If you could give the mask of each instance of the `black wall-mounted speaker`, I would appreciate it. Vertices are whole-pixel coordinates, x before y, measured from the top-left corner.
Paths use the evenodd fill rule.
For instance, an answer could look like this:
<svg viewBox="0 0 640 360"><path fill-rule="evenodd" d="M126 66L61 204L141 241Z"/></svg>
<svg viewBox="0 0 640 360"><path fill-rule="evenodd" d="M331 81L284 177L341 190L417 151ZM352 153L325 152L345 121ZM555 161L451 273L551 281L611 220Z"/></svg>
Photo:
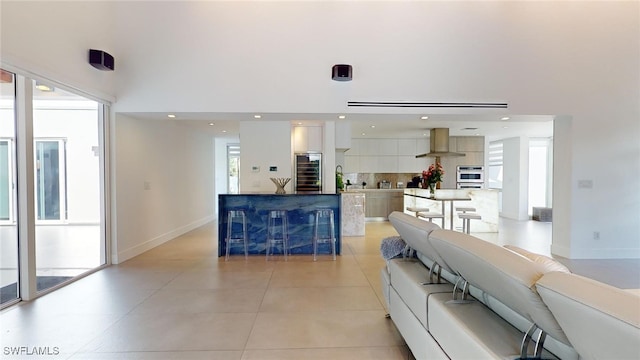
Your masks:
<svg viewBox="0 0 640 360"><path fill-rule="evenodd" d="M89 51L89 63L94 67L101 70L113 71L115 68L115 64L114 57L106 52L101 50L91 49Z"/></svg>
<svg viewBox="0 0 640 360"><path fill-rule="evenodd" d="M343 64L337 64L333 66L332 71L332 79L336 81L348 81L352 80L352 67L351 65Z"/></svg>

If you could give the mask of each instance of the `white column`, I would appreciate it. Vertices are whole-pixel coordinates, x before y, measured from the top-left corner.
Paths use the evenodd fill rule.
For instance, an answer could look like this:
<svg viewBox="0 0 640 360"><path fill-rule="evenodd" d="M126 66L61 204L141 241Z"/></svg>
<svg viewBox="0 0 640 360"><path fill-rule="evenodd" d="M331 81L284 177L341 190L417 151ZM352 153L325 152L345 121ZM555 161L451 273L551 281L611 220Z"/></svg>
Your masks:
<svg viewBox="0 0 640 360"><path fill-rule="evenodd" d="M34 174L33 131L33 88L31 79L16 75L16 101L17 132L16 137L18 169L18 232L20 251L20 295L23 300L33 300L36 296L37 288L36 265L35 224Z"/></svg>

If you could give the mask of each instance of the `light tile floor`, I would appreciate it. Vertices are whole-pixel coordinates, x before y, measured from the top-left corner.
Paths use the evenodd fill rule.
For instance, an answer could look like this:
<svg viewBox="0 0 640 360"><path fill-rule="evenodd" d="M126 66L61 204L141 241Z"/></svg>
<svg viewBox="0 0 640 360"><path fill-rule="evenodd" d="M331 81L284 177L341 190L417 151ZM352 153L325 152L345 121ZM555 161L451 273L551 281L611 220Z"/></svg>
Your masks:
<svg viewBox="0 0 640 360"><path fill-rule="evenodd" d="M109 267L31 302L25 302L5 310L0 315L0 346L2 359L265 359L410 359L411 355L391 321L386 319L380 287L379 270L385 264L379 253L380 239L397 234L387 221L366 223L366 237L345 237L342 255L334 262L327 256L314 263L309 256L293 256L285 263L281 257L267 263L263 257L234 257L228 263L217 257L216 227L211 224L199 228L122 264ZM501 232L497 234L476 234L501 245L508 243L548 254L551 224L501 221ZM629 287L640 288L640 261L589 260L580 262L567 261L569 267L615 285L621 277ZM37 350L55 354L38 356L27 355ZM20 355L10 355L16 347L26 347ZM603 267L612 267L603 277Z"/></svg>

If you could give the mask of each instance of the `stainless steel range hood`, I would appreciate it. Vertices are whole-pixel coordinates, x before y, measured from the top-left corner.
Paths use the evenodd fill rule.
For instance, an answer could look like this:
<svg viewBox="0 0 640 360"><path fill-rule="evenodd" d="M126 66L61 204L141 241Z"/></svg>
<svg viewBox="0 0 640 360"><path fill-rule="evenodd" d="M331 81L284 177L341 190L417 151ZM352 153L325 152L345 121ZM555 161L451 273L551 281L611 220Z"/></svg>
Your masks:
<svg viewBox="0 0 640 360"><path fill-rule="evenodd" d="M415 156L416 158L427 157L462 157L466 155L462 153L452 152L449 151L449 128L434 128L430 130L430 149L429 153L423 154L419 154Z"/></svg>

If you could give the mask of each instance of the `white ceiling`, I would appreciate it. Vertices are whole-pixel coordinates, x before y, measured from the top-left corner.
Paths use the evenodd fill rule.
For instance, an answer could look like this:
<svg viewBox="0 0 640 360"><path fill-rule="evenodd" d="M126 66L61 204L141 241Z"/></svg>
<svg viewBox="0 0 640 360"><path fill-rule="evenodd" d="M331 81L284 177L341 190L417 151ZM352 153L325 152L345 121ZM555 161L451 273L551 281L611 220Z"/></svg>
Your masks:
<svg viewBox="0 0 640 360"><path fill-rule="evenodd" d="M295 125L299 123L309 125L316 124L324 121L351 122L352 138L420 138L429 136L429 129L446 127L450 129L450 136L484 136L490 140L502 139L519 136L538 137L553 137L553 115L509 115L509 120L501 120L505 115L488 114L484 115L462 115L442 114L428 115L428 119L422 120L421 115L413 114L347 114L345 119L338 119L339 114L319 113L312 114L290 113L272 113L262 114L260 119L254 118L255 113L175 113L176 117L172 119L168 118L166 113L127 113L126 115L141 119L172 121L192 127L196 127L200 131L209 133L217 137L238 137L239 122L248 120L257 121L288 121Z"/></svg>

